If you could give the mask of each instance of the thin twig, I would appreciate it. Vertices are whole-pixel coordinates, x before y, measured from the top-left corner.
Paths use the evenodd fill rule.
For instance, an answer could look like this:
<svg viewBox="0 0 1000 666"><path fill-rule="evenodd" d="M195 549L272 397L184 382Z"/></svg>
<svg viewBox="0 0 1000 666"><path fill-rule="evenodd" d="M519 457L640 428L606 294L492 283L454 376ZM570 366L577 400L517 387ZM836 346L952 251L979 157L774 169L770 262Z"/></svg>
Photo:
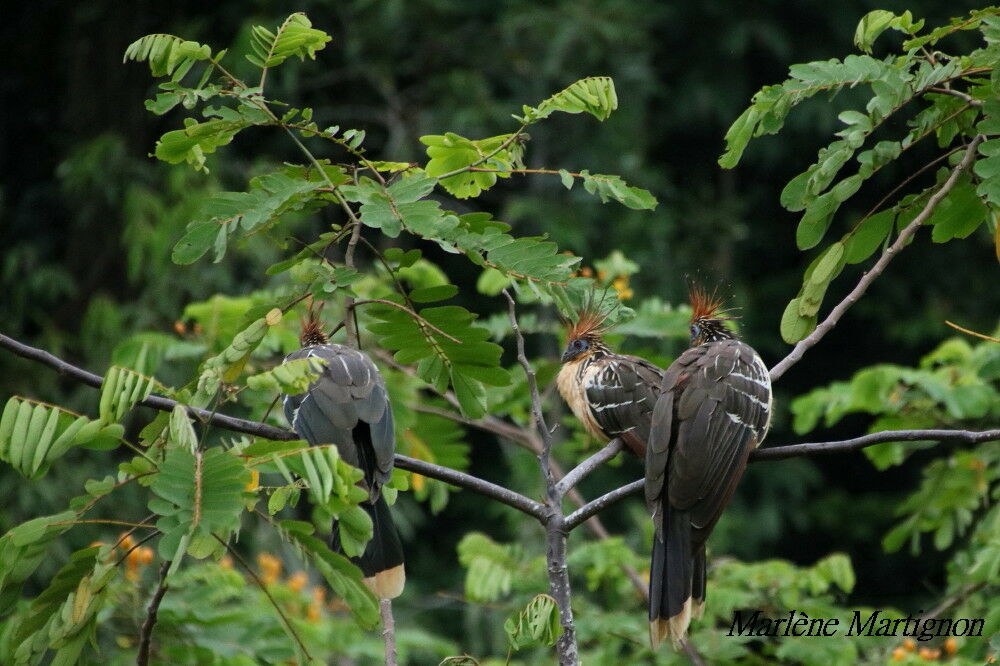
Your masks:
<svg viewBox="0 0 1000 666"><path fill-rule="evenodd" d="M469 171L473 171L479 165L484 163L501 152L506 149L520 137L528 125L523 123L520 128L512 134L499 146L491 152L468 165L443 174L437 177L438 181Z"/></svg>
<svg viewBox="0 0 1000 666"><path fill-rule="evenodd" d="M927 91L931 92L953 96L964 101L970 106L979 107L983 106L983 101L975 98L966 93L949 88L937 87L932 87Z"/></svg>
<svg viewBox="0 0 1000 666"><path fill-rule="evenodd" d="M167 561L162 563L160 569L158 586L148 606L145 620L141 629L136 666L147 666L149 662L152 632L157 620L158 609L168 588L166 581L171 562Z"/></svg>
<svg viewBox="0 0 1000 666"><path fill-rule="evenodd" d="M398 661L395 636L395 623L392 610L392 599L380 599L380 613L383 625L383 629L382 634L384 646L384 660L385 666L396 666Z"/></svg>
<svg viewBox="0 0 1000 666"><path fill-rule="evenodd" d="M807 350L819 342L839 321L842 315L863 295L874 280L880 276L894 256L902 250L916 232L932 214L940 202L956 184L961 173L969 167L974 160L977 147L985 138L979 134L970 142L962 160L952 171L947 180L929 200L922 211L905 227L891 246L886 249L870 271L864 274L855 287L829 314L825 320L808 336L796 344L790 353L770 370L771 381L775 382L793 365L798 362Z"/></svg>
<svg viewBox="0 0 1000 666"><path fill-rule="evenodd" d="M993 337L967 329L945 319L945 324L963 333L989 341L997 343L1000 343L1000 339Z"/></svg>
<svg viewBox="0 0 1000 666"><path fill-rule="evenodd" d="M221 544L226 548L231 557L238 562L251 577L266 596L288 629L293 639L297 644L302 653L311 662L313 658L309 652L294 626L284 612L272 595L265 584L236 550L229 544L219 537L213 534L212 536Z"/></svg>
<svg viewBox="0 0 1000 666"><path fill-rule="evenodd" d="M454 337L432 324L419 314L403 305L384 299L366 299L353 302L355 306L369 304L380 304L394 307L403 311L416 320L440 335L457 344L462 344L462 341Z"/></svg>
<svg viewBox="0 0 1000 666"><path fill-rule="evenodd" d="M926 430L906 430L882 431L850 439L830 442L808 443L769 447L756 450L750 454L750 462L780 460L805 455L842 453L857 450L881 443L892 442L923 441L952 441L970 443L981 443L1000 439L1000 429L977 431L928 429Z"/></svg>
<svg viewBox="0 0 1000 666"><path fill-rule="evenodd" d="M349 292L345 299L344 314L344 321L348 343L355 348L359 348L359 335L354 318L354 309L356 305L354 298ZM344 261L345 265L349 268L354 268L354 255L357 244L361 234L362 226L359 220L354 220L352 232L345 254Z"/></svg>

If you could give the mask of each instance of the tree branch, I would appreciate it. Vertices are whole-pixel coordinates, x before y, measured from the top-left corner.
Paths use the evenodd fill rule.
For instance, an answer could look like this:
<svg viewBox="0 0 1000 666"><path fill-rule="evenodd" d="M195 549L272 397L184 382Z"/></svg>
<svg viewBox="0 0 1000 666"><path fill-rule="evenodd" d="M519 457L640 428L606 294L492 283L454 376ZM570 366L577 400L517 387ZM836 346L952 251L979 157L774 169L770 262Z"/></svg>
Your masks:
<svg viewBox="0 0 1000 666"><path fill-rule="evenodd" d="M514 491L471 475L452 469L405 456L396 453L395 458L395 466L399 468L449 483L491 498L534 517L543 523L548 518L549 512L545 506Z"/></svg>
<svg viewBox="0 0 1000 666"><path fill-rule="evenodd" d="M541 521L545 520L548 512L544 505L503 487L453 469L418 460L397 454L395 458L396 466L482 494L530 515ZM301 438L292 431L258 422L241 419L191 407L186 407L191 416L226 430L243 433L279 441L291 441ZM46 351L28 346L0 333L0 347L8 349L22 357L39 362L55 369L61 374L95 388L100 388L104 378L72 365ZM138 404L169 413L178 403L174 400L154 394Z"/></svg>
<svg viewBox="0 0 1000 666"><path fill-rule="evenodd" d="M1000 429L981 431L930 429L883 431L845 440L773 446L756 450L750 454L750 462L778 460L805 455L843 453L886 442L929 441L948 441L978 443L1000 440ZM397 454L394 461L398 467L481 494L530 515L543 523L551 519L551 508L509 489L456 470ZM95 388L100 388L104 378L60 359L47 351L31 347L0 333L0 348L5 348L22 357L53 368L63 375ZM267 424L233 417L187 406L189 414L220 428L279 441L300 439L294 432ZM565 518L564 528L569 531L612 504L640 490L643 482L638 480L612 491L585 504ZM567 490L586 474L591 461L606 454L611 459L609 444L566 475L561 483ZM162 411L172 411L178 401L154 394L139 404ZM477 420L473 424L506 437L517 427L498 420L504 428Z"/></svg>
<svg viewBox="0 0 1000 666"><path fill-rule="evenodd" d="M544 522L547 541L547 552L546 556L550 593L556 602L563 631L555 643L560 666L575 666L579 664L578 649L571 603L571 587L568 573L567 556L567 538L569 530L562 509L562 495L557 486L551 464L552 436L543 416L540 396L534 371L526 356L524 338L517 322L515 300L505 288L503 293L508 302L508 315L517 345L517 358L525 373L530 392L533 427L542 436L542 448L539 461L546 488L547 518Z"/></svg>
<svg viewBox="0 0 1000 666"><path fill-rule="evenodd" d="M150 656L152 631L157 620L158 609L167 590L166 578L170 567L170 562L162 562L160 569L158 586L148 606L145 620L141 629L139 644L136 661L136 666L147 666Z"/></svg>
<svg viewBox="0 0 1000 666"><path fill-rule="evenodd" d="M979 443L1000 440L1000 428L986 431L925 430L910 430L884 431L846 440L827 442L807 443L769 447L752 451L749 458L750 462L779 460L806 455L842 453L857 450L881 443L917 441L954 441L970 443ZM566 529L570 531L589 518L624 498L642 491L644 480L639 479L609 492L593 500L566 517L565 522Z"/></svg>
<svg viewBox="0 0 1000 666"><path fill-rule="evenodd" d="M981 443L1000 439L1000 429L977 431L930 429L926 430L907 430L883 431L841 441L796 444L762 448L751 452L749 462L780 460L805 455L842 453L857 450L881 443L917 441L953 441L969 443Z"/></svg>
<svg viewBox="0 0 1000 666"><path fill-rule="evenodd" d="M923 209L899 234L896 240L881 256L869 272L864 274L855 287L829 314L810 335L797 343L790 353L770 370L771 381L775 382L793 365L798 362L807 350L819 342L839 321L842 315L863 295L874 280L879 277L896 254L902 250L916 232L927 220L941 201L956 184L961 173L968 168L974 159L977 147L985 138L978 134L969 144L962 159L936 193L932 195Z"/></svg>
<svg viewBox="0 0 1000 666"><path fill-rule="evenodd" d="M618 455L623 450L623 442L618 438L614 438L604 447L586 459L567 473L556 485L556 491L560 497L565 495L567 491L574 487L584 478L598 468Z"/></svg>

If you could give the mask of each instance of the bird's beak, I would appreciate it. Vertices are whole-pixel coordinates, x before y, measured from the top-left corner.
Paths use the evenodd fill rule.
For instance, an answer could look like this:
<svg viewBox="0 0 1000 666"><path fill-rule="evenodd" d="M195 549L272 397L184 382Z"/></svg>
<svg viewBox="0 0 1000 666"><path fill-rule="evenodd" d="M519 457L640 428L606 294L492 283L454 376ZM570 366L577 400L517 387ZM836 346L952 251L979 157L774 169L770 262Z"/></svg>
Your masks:
<svg viewBox="0 0 1000 666"><path fill-rule="evenodd" d="M571 350L567 349L562 355L561 362L565 363L573 359L574 355Z"/></svg>

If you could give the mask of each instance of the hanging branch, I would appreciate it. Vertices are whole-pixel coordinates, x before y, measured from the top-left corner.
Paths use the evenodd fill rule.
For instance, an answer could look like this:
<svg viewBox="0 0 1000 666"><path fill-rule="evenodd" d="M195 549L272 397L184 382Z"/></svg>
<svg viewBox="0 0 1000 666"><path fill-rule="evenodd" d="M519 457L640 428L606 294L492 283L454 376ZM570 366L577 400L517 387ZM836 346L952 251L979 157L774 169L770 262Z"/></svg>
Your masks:
<svg viewBox="0 0 1000 666"><path fill-rule="evenodd" d="M775 382L793 365L799 361L807 350L816 344L837 324L844 313L863 296L873 281L880 276L890 262L906 245L919 228L928 220L938 205L957 183L959 177L974 161L978 145L985 139L984 135L976 135L969 144L962 159L939 189L930 198L922 210L899 234L895 242L883 252L870 271L864 274L855 287L838 305L834 307L823 322L819 324L811 334L797 343L790 353L770 370L771 381Z"/></svg>

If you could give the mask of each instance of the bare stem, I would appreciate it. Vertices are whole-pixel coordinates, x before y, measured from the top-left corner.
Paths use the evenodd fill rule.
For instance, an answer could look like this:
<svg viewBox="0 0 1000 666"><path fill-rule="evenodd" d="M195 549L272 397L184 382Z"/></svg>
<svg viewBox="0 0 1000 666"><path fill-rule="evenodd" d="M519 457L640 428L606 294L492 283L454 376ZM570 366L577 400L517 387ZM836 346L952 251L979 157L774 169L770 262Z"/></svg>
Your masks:
<svg viewBox="0 0 1000 666"><path fill-rule="evenodd" d="M798 362L807 350L816 344L837 324L844 313L861 298L874 280L880 276L894 256L902 250L916 232L928 219L938 205L956 184L961 173L969 167L974 159L977 147L985 138L978 134L969 144L962 159L941 187L932 195L923 209L903 230L892 245L886 249L870 271L864 274L855 287L829 314L825 320L808 336L796 344L790 353L770 370L771 382L777 381L792 365Z"/></svg>
<svg viewBox="0 0 1000 666"><path fill-rule="evenodd" d="M579 663L577 642L571 604L571 589L568 572L566 546L568 532L561 506L562 495L558 489L550 462L552 443L551 432L545 422L534 371L526 356L524 339L517 321L515 301L508 291L503 290L508 302L508 315L517 343L517 358L525 373L530 391L533 425L542 438L542 449L539 460L546 488L546 505L548 513L545 525L547 541L547 569L551 596L555 599L563 632L555 644L560 666L575 666Z"/></svg>
<svg viewBox="0 0 1000 666"><path fill-rule="evenodd" d="M152 632L157 620L158 609L168 588L166 582L167 575L171 562L162 562L160 569L158 586L148 606L145 620L141 629L138 651L136 661L136 666L147 666L149 662L151 646L151 640Z"/></svg>
<svg viewBox="0 0 1000 666"><path fill-rule="evenodd" d="M392 599L380 599L380 611L383 627L382 635L384 646L384 660L385 666L396 666L398 660L395 636L395 623L392 608Z"/></svg>

